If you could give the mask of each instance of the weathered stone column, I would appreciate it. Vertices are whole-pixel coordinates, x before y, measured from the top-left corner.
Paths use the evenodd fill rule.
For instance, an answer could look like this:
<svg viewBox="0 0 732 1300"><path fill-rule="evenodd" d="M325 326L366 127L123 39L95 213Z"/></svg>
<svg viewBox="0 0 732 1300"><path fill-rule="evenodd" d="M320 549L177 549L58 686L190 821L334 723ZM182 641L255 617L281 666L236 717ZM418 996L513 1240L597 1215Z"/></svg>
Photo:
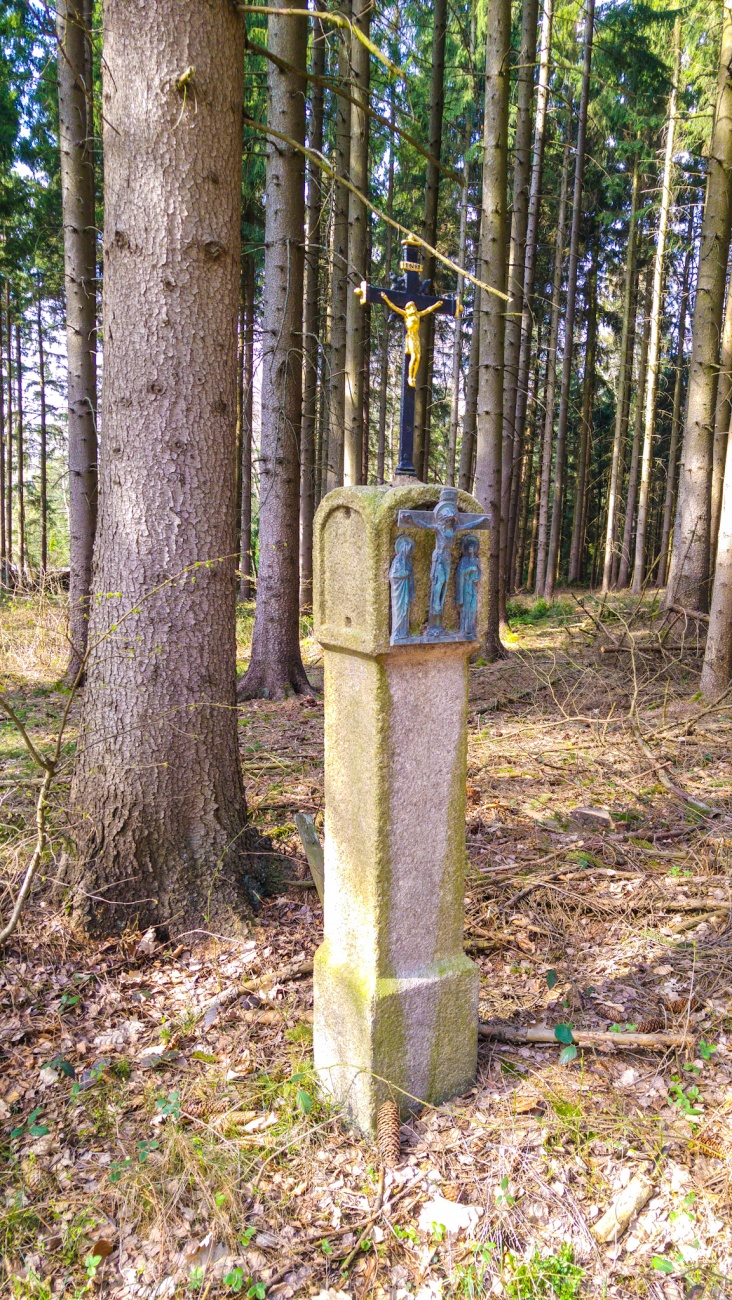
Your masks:
<svg viewBox="0 0 732 1300"><path fill-rule="evenodd" d="M394 488L357 487L333 490L322 502L315 518L314 585L315 634L325 653L325 938L315 957L314 1061L323 1087L363 1132L374 1132L377 1107L391 1095L405 1114L423 1101L436 1103L467 1090L476 1074L478 970L462 951L465 840L467 661L484 631L487 613L488 537L478 503L461 491L412 484ZM409 521L400 510L418 512Z"/></svg>

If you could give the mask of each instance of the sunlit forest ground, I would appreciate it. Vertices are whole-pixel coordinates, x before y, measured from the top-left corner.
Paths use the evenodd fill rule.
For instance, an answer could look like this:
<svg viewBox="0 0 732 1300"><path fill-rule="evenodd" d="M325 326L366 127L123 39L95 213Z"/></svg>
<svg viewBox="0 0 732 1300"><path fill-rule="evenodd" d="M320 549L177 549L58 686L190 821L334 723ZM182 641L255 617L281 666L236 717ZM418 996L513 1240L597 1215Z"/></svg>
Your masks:
<svg viewBox="0 0 732 1300"><path fill-rule="evenodd" d="M732 948L729 852L732 833L732 697L710 710L696 694L700 660L696 626L664 623L652 598L599 600L565 592L551 609L523 598L511 606L508 661L470 669L466 947L480 967L482 1037L476 1089L403 1125L401 1161L386 1172L379 1206L380 1164L376 1147L349 1133L318 1097L311 1069L312 955L321 937L322 915L295 829L295 812L308 811L323 826L321 654L304 619L303 652L313 686L311 697L241 706L241 748L250 817L273 844L272 892L244 938L171 933L164 943L139 935L133 919L117 939L93 943L75 930L53 880L68 838L69 779L76 721L74 704L52 812L53 854L0 969L1 1252L7 1293L29 1300L58 1296L165 1297L272 1296L430 1297L729 1296L732 1267L730 1204L732 1081ZM68 697L58 684L65 663L64 612L61 599L32 597L5 602L0 621L0 678L36 745L51 744ZM0 723L3 916L32 844L37 777L12 724ZM562 1043L512 1043L510 1029L557 1025L589 1030L689 1034L692 1046L655 1050L608 1047L567 1052ZM646 1199L617 1243L598 1244L592 1226L628 1185L643 1185ZM430 1226L436 1197L455 1203L455 1232ZM253 611L239 611L240 668L246 663Z"/></svg>

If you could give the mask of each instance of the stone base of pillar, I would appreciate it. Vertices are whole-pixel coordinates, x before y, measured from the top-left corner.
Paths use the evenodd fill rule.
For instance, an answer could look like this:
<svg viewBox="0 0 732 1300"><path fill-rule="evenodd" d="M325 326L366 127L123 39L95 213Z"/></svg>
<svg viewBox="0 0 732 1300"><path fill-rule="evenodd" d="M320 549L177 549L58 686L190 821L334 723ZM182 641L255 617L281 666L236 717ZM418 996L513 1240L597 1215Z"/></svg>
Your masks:
<svg viewBox="0 0 732 1300"><path fill-rule="evenodd" d="M375 1133L377 1110L387 1097L396 1101L403 1117L419 1109L422 1103L438 1104L466 1091L476 1081L479 973L473 962L463 955L440 961L409 977L374 979L354 966L335 963L327 941L318 950L315 960L315 1065L324 1091L358 1129L371 1136Z"/></svg>

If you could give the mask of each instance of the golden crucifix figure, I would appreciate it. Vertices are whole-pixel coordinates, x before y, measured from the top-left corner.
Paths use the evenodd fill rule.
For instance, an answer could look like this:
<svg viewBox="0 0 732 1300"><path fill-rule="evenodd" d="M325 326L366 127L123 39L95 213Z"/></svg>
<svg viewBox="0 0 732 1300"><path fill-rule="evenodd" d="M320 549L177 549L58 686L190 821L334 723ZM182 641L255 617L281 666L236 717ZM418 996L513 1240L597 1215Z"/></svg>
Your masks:
<svg viewBox="0 0 732 1300"><path fill-rule="evenodd" d="M438 310L444 304L442 299L420 312L413 301L407 301L404 310L390 300L386 293L382 291L380 295L389 308L401 316L405 322L405 353L410 359L408 378L408 382L411 387L416 387L416 379L421 357L421 347L419 335L419 328L421 318Z"/></svg>

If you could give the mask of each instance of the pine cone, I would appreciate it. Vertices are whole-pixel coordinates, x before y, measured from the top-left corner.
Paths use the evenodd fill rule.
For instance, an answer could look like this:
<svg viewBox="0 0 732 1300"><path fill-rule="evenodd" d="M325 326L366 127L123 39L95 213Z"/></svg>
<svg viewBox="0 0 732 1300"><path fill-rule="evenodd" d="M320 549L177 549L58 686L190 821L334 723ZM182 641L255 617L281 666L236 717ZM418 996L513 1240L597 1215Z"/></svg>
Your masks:
<svg viewBox="0 0 732 1300"><path fill-rule="evenodd" d="M639 1022L637 1028L637 1033L652 1034L662 1032L666 1029L666 1023L663 1017L659 1016L652 1016Z"/></svg>
<svg viewBox="0 0 732 1300"><path fill-rule="evenodd" d="M385 1166L391 1167L398 1163L400 1152L400 1120L398 1108L395 1102L389 1099L382 1104L377 1113L377 1145Z"/></svg>

